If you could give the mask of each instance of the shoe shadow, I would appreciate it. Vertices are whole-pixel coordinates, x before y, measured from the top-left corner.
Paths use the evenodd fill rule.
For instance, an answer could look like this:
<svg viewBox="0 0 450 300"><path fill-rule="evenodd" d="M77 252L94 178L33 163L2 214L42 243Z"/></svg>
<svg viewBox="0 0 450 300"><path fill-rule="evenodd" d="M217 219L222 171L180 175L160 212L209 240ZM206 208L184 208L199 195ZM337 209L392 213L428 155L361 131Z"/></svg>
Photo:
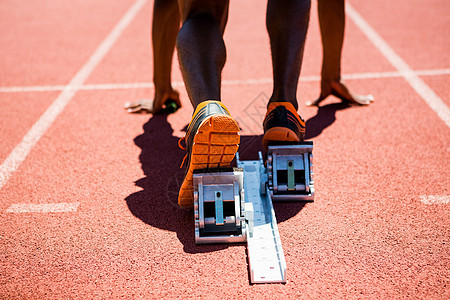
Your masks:
<svg viewBox="0 0 450 300"><path fill-rule="evenodd" d="M314 138L320 135L325 129L333 124L336 120L336 111L343 110L348 108L352 106L345 103L332 103L334 104L329 104L318 108L317 114L306 121L306 129L305 138L306 140Z"/></svg>
<svg viewBox="0 0 450 300"><path fill-rule="evenodd" d="M203 253L221 250L234 245L233 244L199 245L195 244L194 229L194 218L193 209L183 209L178 206L178 192L184 176L184 170L179 167L186 152L178 147L179 138L173 135L173 130L167 119L167 115L155 115L143 126L144 132L135 138L134 142L142 150L139 158L143 172L145 176L134 183L143 189L128 196L125 200L131 213L143 222L156 228L175 232L186 253ZM262 145L262 135L241 136L239 152L241 160L257 160L259 151L264 152ZM274 207L278 223L282 222L294 216L304 207L305 203L275 203Z"/></svg>

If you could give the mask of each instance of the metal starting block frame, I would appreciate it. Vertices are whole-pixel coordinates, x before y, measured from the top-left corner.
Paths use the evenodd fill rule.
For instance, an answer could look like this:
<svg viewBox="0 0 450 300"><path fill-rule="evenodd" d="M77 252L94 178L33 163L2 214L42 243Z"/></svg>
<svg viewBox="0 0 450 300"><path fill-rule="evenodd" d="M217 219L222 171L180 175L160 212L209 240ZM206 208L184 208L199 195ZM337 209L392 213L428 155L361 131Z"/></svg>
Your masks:
<svg viewBox="0 0 450 300"><path fill-rule="evenodd" d="M246 231L244 195L244 185L243 183L244 173L242 169L234 169L233 171L223 172L200 173L193 175L194 189L194 208L195 230L195 240L197 244L214 243L234 243L245 242L246 238Z"/></svg>
<svg viewBox="0 0 450 300"><path fill-rule="evenodd" d="M224 243L234 243L247 242L247 248L251 283L286 283L286 264L273 207L272 201L312 201L314 197L314 185L312 167L312 142L304 142L294 145L285 145L269 146L267 155L267 168L259 151L259 160L241 161L236 153L238 167L228 171L197 173L193 174L194 198L195 240L197 244Z"/></svg>
<svg viewBox="0 0 450 300"><path fill-rule="evenodd" d="M313 142L303 142L296 145L285 145L269 146L267 157L267 179L271 197L273 201L281 200L284 201L308 201L314 199L314 186L312 164L312 158Z"/></svg>

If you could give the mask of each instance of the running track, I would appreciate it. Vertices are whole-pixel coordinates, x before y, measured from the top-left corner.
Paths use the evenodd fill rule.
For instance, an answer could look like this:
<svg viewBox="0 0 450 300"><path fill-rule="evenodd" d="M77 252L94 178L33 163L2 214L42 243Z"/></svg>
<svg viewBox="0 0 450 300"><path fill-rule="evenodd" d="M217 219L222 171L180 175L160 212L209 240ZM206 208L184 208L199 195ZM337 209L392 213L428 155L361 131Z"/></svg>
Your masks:
<svg viewBox="0 0 450 300"><path fill-rule="evenodd" d="M314 1L299 90L300 112L307 121L308 138L314 141L316 196L315 203L281 203L275 207L288 270L286 285L249 285L244 245L196 246L194 242L193 212L176 207L176 194L182 175L179 165L184 155L177 145L192 112L175 59L173 79L181 93L184 107L171 116L129 115L122 108L124 102L153 96L150 39L152 1L139 0L93 1L53 1L4 0L0 5L0 251L0 298L192 298L327 299L349 298L380 299L393 298L450 299L449 243L450 161L449 81L450 77L449 1L439 0L380 1L350 0L347 9L347 25L342 68L347 82L355 92L373 94L377 100L369 107L346 108L330 97L320 108L306 108L303 103L318 96L321 48ZM260 147L262 108L271 90L271 67L268 40L264 25L265 1L238 0L231 3L229 24L225 35L229 59L223 74L223 99L242 127L241 156L245 159L255 158Z"/></svg>

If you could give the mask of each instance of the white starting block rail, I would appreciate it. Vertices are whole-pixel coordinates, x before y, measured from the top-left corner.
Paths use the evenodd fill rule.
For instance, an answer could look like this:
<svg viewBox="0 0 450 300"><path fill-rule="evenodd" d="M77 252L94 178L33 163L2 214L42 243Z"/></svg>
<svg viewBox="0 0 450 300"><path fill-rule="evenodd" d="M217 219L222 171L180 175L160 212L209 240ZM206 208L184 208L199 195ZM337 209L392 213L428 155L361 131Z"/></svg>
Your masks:
<svg viewBox="0 0 450 300"><path fill-rule="evenodd" d="M312 201L314 197L314 185L312 167L312 141L293 145L269 146L267 164L266 168L260 151L258 160L241 161L237 153L237 168L224 172L194 173L194 203L195 239L197 244L216 243L232 243L247 242L247 248L251 283L286 283L286 264L273 207L272 201Z"/></svg>

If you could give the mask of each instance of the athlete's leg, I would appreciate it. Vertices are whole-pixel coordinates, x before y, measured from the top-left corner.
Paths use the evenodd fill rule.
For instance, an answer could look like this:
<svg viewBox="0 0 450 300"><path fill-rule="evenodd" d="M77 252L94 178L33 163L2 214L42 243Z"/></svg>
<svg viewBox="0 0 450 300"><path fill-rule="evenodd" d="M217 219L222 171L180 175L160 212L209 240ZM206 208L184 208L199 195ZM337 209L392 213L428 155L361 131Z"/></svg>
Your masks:
<svg viewBox="0 0 450 300"><path fill-rule="evenodd" d="M297 98L296 95L299 76L301 67L306 36L309 20L311 0L268 0L266 24L270 39L273 69L273 93L269 102L290 102L298 110Z"/></svg>
<svg viewBox="0 0 450 300"><path fill-rule="evenodd" d="M321 77L321 93L318 99L307 103L308 106L317 105L329 95L333 95L349 103L360 105L366 105L373 101L373 96L353 95L341 80L341 62L342 48L344 39L345 23L345 0L318 0L318 13L323 49L323 57Z"/></svg>
<svg viewBox="0 0 450 300"><path fill-rule="evenodd" d="M311 0L268 0L266 24L270 39L273 69L273 92L269 100L268 109L263 123L264 131L263 144L266 148L269 144L281 141L297 142L303 140L305 131L305 122L298 116L297 89L309 20Z"/></svg>
<svg viewBox="0 0 450 300"><path fill-rule="evenodd" d="M201 102L212 99L220 101L221 81L221 73L226 60L226 48L222 37L224 32L228 14L228 0L180 0L179 2L182 19L183 24L179 32L177 40L177 47L180 65L187 92L192 103L195 109Z"/></svg>

